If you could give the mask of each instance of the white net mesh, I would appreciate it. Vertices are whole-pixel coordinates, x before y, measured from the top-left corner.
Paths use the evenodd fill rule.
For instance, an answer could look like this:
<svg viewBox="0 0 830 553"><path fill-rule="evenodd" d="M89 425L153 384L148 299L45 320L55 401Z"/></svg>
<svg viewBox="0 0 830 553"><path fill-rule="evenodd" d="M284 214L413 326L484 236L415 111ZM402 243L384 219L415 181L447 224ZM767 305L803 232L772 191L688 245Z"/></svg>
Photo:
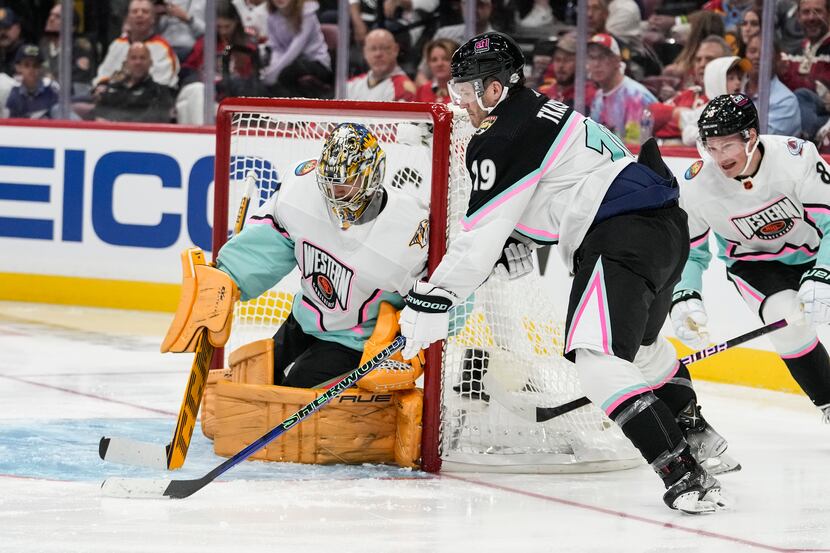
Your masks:
<svg viewBox="0 0 830 553"><path fill-rule="evenodd" d="M543 423L534 422L534 406L553 407L582 396L573 367L561 357L563 323L541 278L530 276L514 282L490 279L457 314L464 329L445 343L440 410L439 450L445 470L560 471L608 470L632 466L642 461L614 424L593 406L584 407ZM325 135L334 125L351 120L366 125L377 137L387 156L386 185L401 189L428 204L432 184L433 128L429 114L407 113L404 104L400 113L373 116L323 115L310 111L302 114L242 112L232 115L228 228L232 228L247 179L254 172L258 192L251 209L255 208L278 189L282 178L303 162L318 157ZM300 288L297 271L255 301L240 302L235 309L233 332L225 354L250 341L272 336L290 311L292 294ZM462 112L454 112L449 171L448 242L459 230L458 222L466 209L470 183L464 164L465 147L474 130Z"/></svg>

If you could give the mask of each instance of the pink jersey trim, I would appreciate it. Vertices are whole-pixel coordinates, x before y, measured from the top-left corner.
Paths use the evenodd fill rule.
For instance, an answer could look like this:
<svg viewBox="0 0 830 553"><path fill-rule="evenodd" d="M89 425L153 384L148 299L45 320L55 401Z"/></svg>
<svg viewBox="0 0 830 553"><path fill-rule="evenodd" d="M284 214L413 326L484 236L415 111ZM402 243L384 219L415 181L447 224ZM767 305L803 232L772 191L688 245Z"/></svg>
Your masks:
<svg viewBox="0 0 830 553"><path fill-rule="evenodd" d="M808 354L816 348L819 343L818 336L809 343L803 348L794 352L789 353L780 355L781 359L785 360L798 358L804 356Z"/></svg>

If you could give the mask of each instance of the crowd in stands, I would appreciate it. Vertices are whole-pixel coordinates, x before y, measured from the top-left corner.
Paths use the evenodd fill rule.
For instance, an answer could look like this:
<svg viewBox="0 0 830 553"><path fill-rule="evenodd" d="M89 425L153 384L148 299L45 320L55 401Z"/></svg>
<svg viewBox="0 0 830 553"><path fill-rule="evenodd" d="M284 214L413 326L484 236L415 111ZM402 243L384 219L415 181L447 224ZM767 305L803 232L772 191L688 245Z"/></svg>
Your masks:
<svg viewBox="0 0 830 553"><path fill-rule="evenodd" d="M216 101L228 96L334 97L334 68L337 55L349 56L348 98L363 100L451 102L447 89L452 52L465 40L467 3L475 1L476 31L499 30L512 35L527 52L527 83L551 98L573 105L577 42L575 31L577 0L348 0L352 47L346 52L337 52L337 0L216 0L216 52L205 52L205 0L74 0L71 76L59 73L61 5L54 0L0 0L0 116L20 118L57 118L58 86L70 86L72 119L202 124L204 109L203 65L206 55L215 59ZM710 98L725 92L741 91L758 100L763 8L761 0L587 0L588 31L585 110L628 143L636 144L653 135L666 144L695 144L696 120ZM830 0L774 0L775 33L768 124L770 133L793 135L815 141L824 152L830 151Z"/></svg>

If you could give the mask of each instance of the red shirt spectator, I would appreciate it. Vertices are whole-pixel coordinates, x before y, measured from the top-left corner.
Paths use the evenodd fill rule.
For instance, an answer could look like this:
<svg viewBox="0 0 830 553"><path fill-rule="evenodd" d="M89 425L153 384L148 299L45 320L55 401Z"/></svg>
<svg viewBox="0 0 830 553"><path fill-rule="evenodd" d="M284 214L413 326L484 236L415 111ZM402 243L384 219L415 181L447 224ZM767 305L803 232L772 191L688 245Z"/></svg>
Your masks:
<svg viewBox="0 0 830 553"><path fill-rule="evenodd" d="M800 0L798 11L798 20L804 30L805 38L802 51L796 54L783 54L782 57L785 67L779 74L781 80L792 92L802 87L816 91L816 81L821 81L826 85L830 85L830 33L828 29L830 22L825 0Z"/></svg>
<svg viewBox="0 0 830 553"><path fill-rule="evenodd" d="M451 77L450 64L453 52L458 48L458 43L449 39L439 39L431 40L424 48L424 58L433 77L433 81L425 83L417 89L415 96L416 101L428 102L447 103L451 102L447 84Z"/></svg>

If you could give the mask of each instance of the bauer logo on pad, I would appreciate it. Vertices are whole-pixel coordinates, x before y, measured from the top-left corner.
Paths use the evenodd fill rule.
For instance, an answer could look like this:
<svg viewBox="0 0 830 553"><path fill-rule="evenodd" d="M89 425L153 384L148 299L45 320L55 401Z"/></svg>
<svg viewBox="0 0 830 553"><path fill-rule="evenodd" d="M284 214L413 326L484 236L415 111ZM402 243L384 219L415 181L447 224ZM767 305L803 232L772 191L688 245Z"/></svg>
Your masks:
<svg viewBox="0 0 830 553"><path fill-rule="evenodd" d="M489 38L485 38L475 42L474 49L476 53L489 50Z"/></svg>

